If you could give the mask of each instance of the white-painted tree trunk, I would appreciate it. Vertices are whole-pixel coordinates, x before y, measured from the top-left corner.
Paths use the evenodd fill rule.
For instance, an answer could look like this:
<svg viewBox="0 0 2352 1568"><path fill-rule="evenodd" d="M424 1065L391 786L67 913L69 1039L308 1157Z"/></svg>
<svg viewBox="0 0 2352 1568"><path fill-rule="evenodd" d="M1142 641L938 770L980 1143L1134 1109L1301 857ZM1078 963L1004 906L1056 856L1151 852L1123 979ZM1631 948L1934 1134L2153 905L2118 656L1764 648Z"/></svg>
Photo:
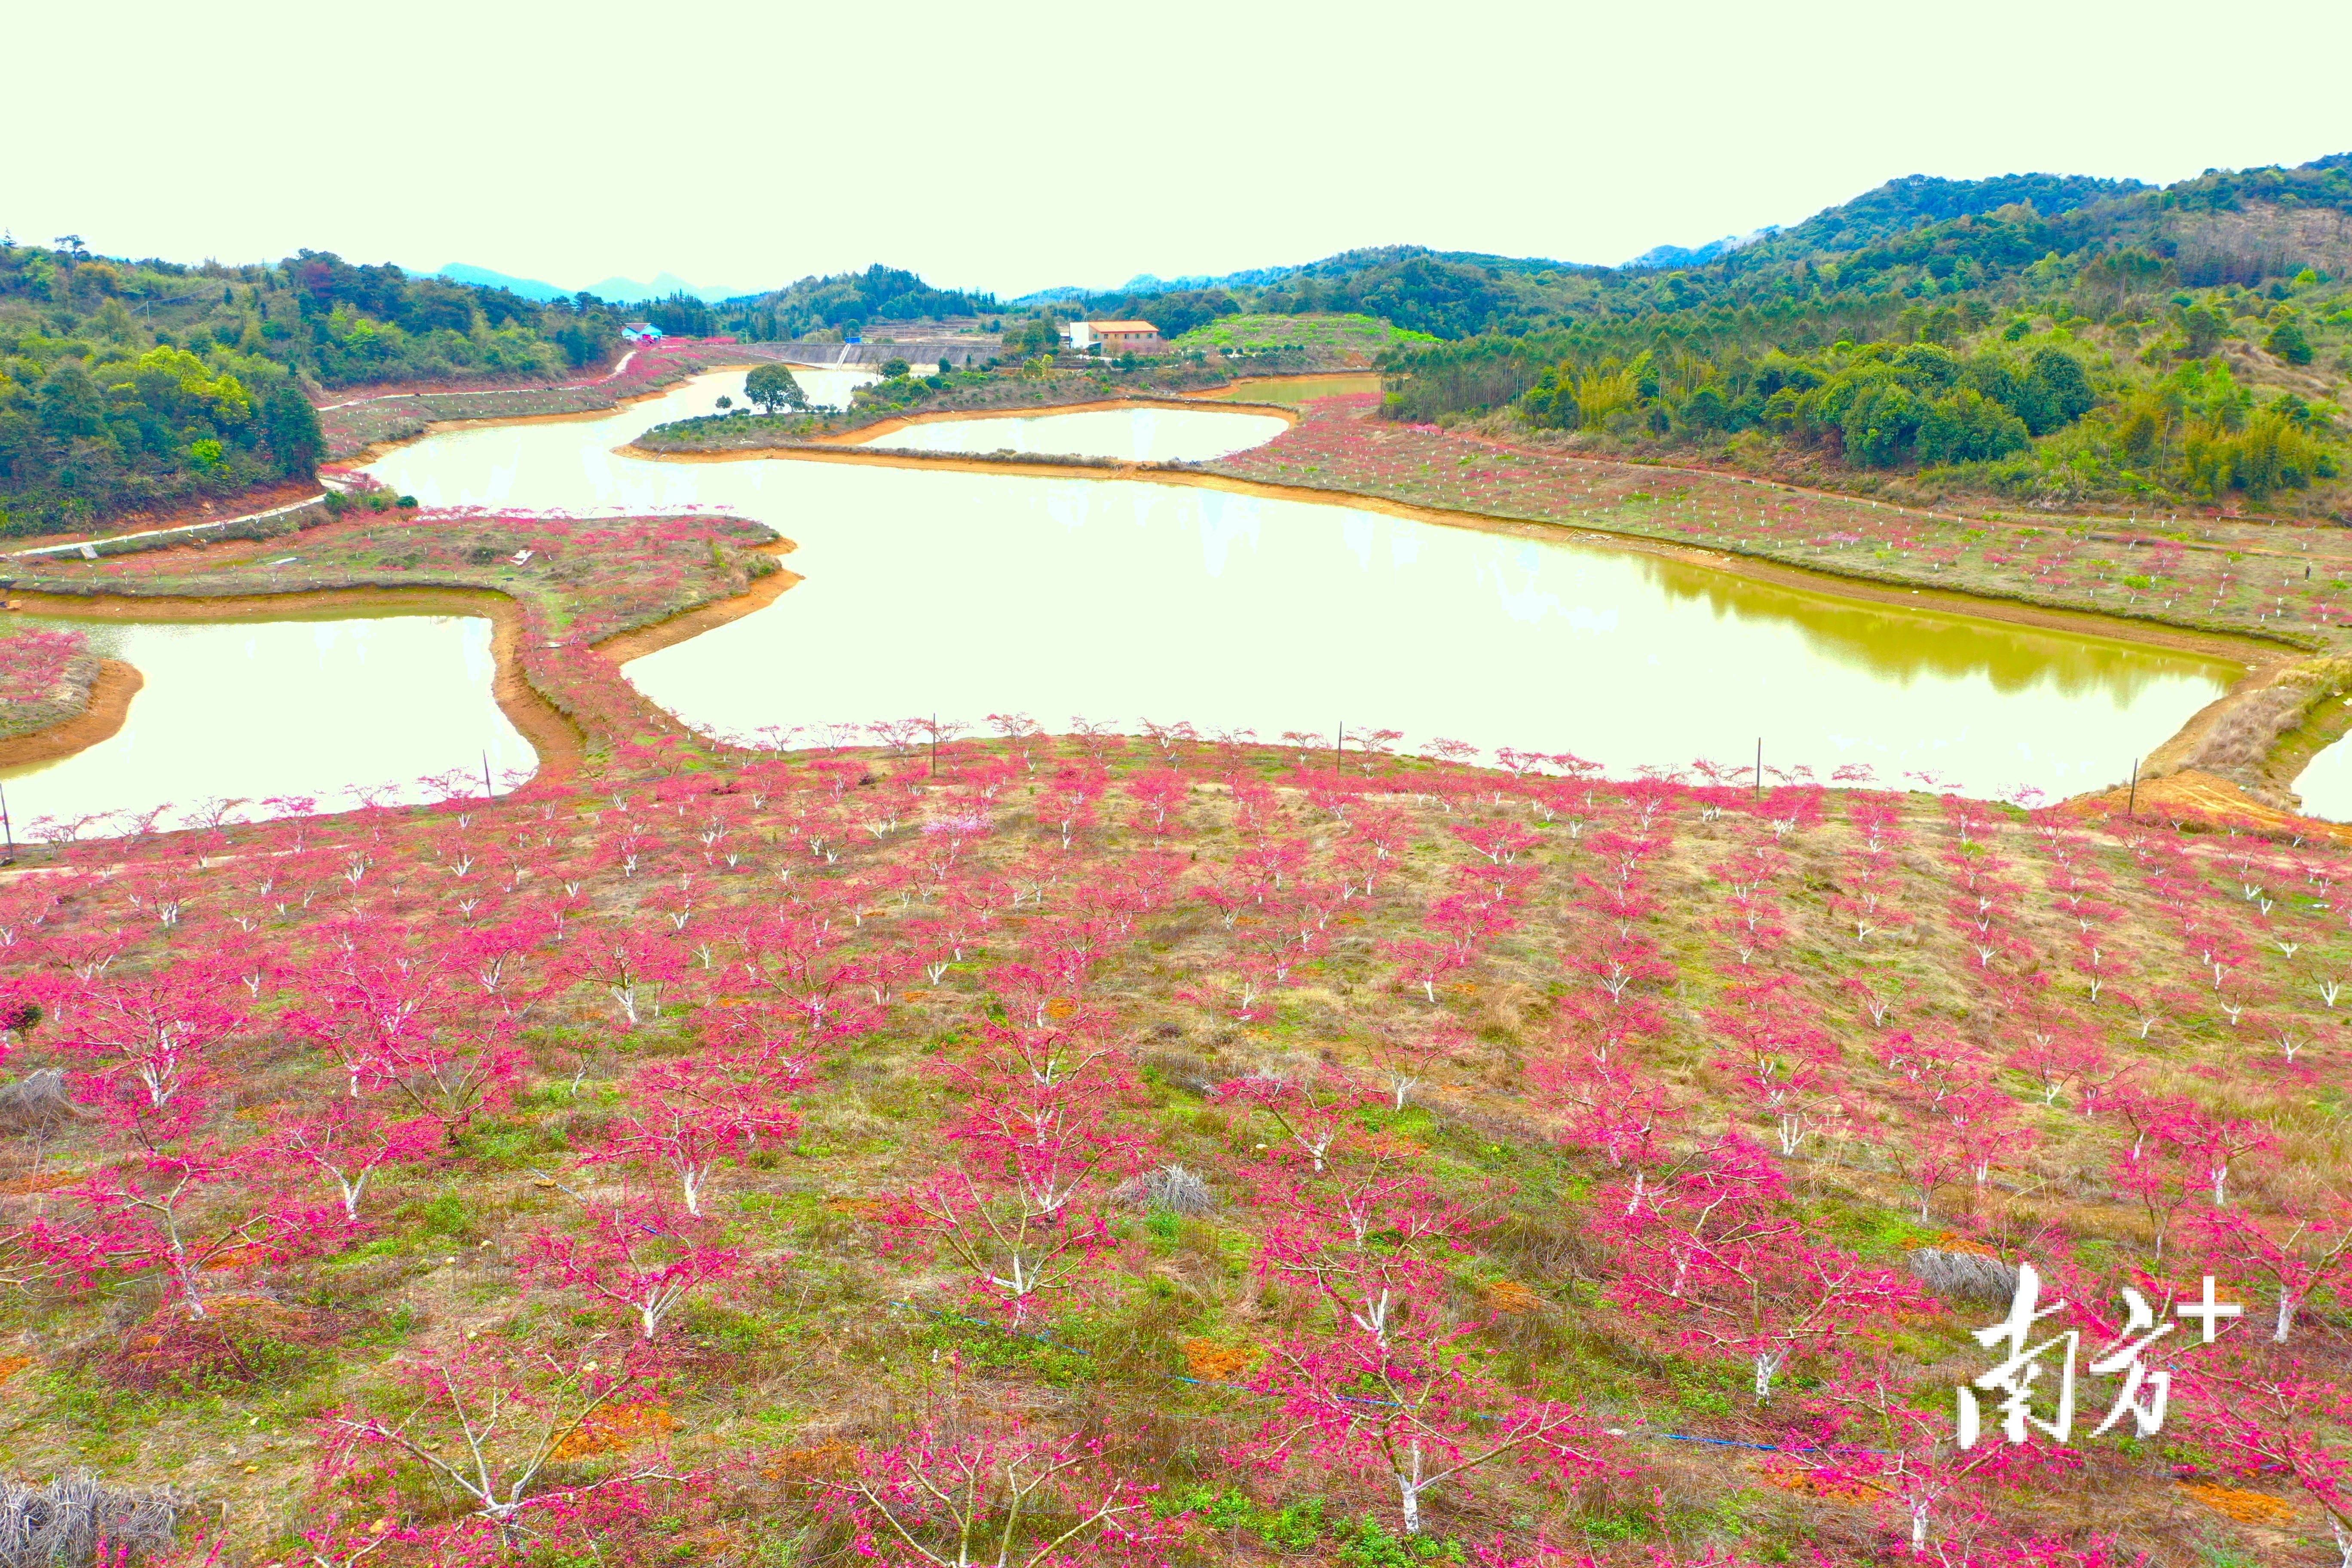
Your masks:
<svg viewBox="0 0 2352 1568"><path fill-rule="evenodd" d="M1419 1501L1423 1484L1421 1479L1423 1464L1421 1446L1416 1438L1410 1447L1410 1470L1397 1473L1404 1534L1409 1537L1418 1537L1421 1526Z"/></svg>

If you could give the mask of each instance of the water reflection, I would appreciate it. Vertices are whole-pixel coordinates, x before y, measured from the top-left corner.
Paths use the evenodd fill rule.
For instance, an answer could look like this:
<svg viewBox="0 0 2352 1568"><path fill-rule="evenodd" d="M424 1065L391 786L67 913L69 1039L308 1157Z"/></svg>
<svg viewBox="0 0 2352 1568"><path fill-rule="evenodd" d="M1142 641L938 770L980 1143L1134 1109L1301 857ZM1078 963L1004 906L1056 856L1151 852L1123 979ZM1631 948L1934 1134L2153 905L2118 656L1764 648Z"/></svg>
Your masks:
<svg viewBox="0 0 2352 1568"><path fill-rule="evenodd" d="M2115 639L1998 624L2000 637L1983 635L1991 623L1952 615L1937 616L1794 590L1731 576L1687 563L1647 558L1650 578L1672 599L1704 603L1719 616L1782 621L1801 628L1822 654L1903 686L1923 677L1983 679L1997 694L2022 691L2046 680L2063 695L2081 697L2103 690L2128 702L2152 678L2214 674L2226 684L2239 674L2238 667L2193 654L2179 654Z"/></svg>
<svg viewBox="0 0 2352 1568"><path fill-rule="evenodd" d="M57 820L194 805L207 799L315 796L323 809L344 809L354 804L346 788L394 785L390 799L428 798L415 781L432 774L459 773L478 789L484 763L501 783L536 768L536 753L495 703L490 621L478 616L343 616L218 624L112 623L26 617L31 624L84 629L96 651L136 667L144 680L116 735L68 758L0 772L18 832L45 816Z"/></svg>
<svg viewBox="0 0 2352 1568"><path fill-rule="evenodd" d="M606 421L452 431L391 454L372 468L386 482L436 502L495 500L540 509L722 504L769 521L801 545L792 565L805 579L765 610L629 665L630 679L692 722L730 731L849 723L932 710L970 720L1022 710L1057 728L1072 716L1327 732L1337 722L1582 755L1621 769L1750 754L1760 734L1770 763L1830 768L1864 762L1887 780L1923 768L1984 795L2023 784L2063 794L2110 783L2239 675L2235 664L2088 637L1767 586L1607 547L1473 531L1362 510L1157 483L786 461L659 464L612 450L670 413L648 403ZM708 379L677 394L678 406L708 402Z"/></svg>

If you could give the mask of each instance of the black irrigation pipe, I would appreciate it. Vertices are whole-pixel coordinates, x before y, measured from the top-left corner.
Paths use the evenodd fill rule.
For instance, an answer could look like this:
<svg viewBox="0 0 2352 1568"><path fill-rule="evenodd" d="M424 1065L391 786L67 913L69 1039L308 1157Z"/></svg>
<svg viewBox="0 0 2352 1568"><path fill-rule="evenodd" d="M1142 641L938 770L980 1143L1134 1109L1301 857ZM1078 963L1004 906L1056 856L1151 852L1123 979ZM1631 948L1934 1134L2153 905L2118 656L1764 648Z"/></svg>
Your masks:
<svg viewBox="0 0 2352 1568"><path fill-rule="evenodd" d="M1649 1430L1613 1433L1629 1438L1678 1441L1756 1451L1790 1454L1867 1453L1889 1458L1887 1451L1856 1446L1780 1446L1685 1433ZM1003 1336L1031 1340L1090 1358L1093 1352L1045 1332L1032 1332L1006 1328L992 1321L887 1298L887 1304L945 1321L983 1330ZM1156 1375L1162 1379L1195 1386L1215 1388L1258 1397L1270 1397L1262 1391L1242 1385L1164 1372ZM1395 1402L1342 1396L1348 1403L1392 1407ZM1493 1416L1472 1415L1474 1421L1493 1421Z"/></svg>

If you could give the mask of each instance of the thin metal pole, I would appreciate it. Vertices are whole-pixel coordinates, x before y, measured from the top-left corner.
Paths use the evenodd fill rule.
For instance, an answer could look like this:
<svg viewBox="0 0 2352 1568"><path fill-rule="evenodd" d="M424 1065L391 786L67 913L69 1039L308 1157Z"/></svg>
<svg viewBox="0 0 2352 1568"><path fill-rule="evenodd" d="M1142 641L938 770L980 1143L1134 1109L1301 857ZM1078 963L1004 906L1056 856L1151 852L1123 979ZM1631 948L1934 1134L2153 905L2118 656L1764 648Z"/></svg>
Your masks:
<svg viewBox="0 0 2352 1568"><path fill-rule="evenodd" d="M482 753L483 771L485 782L486 798L495 798L495 791L486 750Z"/></svg>
<svg viewBox="0 0 2352 1568"><path fill-rule="evenodd" d="M2129 796L2127 806L2127 815L2136 818L2136 803L2137 773L2139 759L2135 758L2133 764Z"/></svg>
<svg viewBox="0 0 2352 1568"><path fill-rule="evenodd" d="M1757 742L1754 784L1754 796L1760 800L1762 742L1760 736Z"/></svg>

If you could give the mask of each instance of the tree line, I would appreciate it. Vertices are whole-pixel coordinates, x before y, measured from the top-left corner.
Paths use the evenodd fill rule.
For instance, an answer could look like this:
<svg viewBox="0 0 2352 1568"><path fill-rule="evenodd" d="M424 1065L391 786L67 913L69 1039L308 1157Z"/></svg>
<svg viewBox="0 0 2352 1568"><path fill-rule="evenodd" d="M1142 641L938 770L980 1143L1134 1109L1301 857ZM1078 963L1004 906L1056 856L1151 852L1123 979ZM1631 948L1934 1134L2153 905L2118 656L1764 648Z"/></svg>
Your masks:
<svg viewBox="0 0 2352 1568"><path fill-rule="evenodd" d="M51 248L0 243L0 533L21 534L89 525L113 515L238 492L260 482L309 475L322 448L309 392L380 382L557 379L608 363L619 342L624 313L588 294L540 305L505 290L409 275L395 266L352 266L331 253L303 250L279 263L228 267L104 258L68 236Z"/></svg>

